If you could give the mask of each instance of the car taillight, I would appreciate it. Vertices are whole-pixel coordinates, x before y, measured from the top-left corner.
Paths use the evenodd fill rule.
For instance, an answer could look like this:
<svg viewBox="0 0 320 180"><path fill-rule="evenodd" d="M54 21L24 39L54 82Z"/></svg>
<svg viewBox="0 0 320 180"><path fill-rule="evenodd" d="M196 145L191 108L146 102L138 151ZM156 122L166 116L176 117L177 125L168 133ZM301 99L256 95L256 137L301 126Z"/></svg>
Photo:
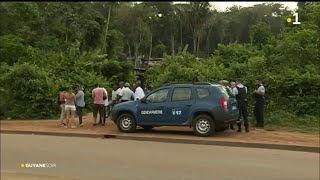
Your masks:
<svg viewBox="0 0 320 180"><path fill-rule="evenodd" d="M223 96L220 100L220 102L222 109L227 109L227 102Z"/></svg>

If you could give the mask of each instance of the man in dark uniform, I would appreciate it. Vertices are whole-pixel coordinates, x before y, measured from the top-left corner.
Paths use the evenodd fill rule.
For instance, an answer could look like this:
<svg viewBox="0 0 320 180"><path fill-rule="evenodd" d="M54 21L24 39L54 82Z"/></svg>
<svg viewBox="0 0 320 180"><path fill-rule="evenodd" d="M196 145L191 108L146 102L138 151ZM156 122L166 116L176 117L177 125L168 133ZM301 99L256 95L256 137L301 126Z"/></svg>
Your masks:
<svg viewBox="0 0 320 180"><path fill-rule="evenodd" d="M265 99L265 88L262 84L261 80L257 79L255 83L256 84L256 88L254 92L256 102L255 103L254 115L256 119L256 127L264 127L264 114L263 114Z"/></svg>
<svg viewBox="0 0 320 180"><path fill-rule="evenodd" d="M236 86L232 91L233 94L236 98L238 104L239 114L239 118L237 122L238 130L238 132L241 132L241 124L242 126L241 115L243 118L245 129L246 132L249 132L248 114L247 107L247 87L241 84L241 80L237 79L239 80L236 80Z"/></svg>

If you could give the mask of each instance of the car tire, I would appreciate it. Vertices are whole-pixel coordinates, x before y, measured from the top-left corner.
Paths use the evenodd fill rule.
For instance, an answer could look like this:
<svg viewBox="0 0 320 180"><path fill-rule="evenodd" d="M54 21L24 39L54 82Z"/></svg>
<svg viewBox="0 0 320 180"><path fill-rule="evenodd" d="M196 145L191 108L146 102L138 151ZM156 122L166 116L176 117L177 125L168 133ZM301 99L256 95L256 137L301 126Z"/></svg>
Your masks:
<svg viewBox="0 0 320 180"><path fill-rule="evenodd" d="M117 124L118 129L122 132L126 133L130 133L135 132L136 128L136 121L132 114L127 113L123 113L125 114L121 114L118 118L117 121L116 125Z"/></svg>
<svg viewBox="0 0 320 180"><path fill-rule="evenodd" d="M194 133L198 136L205 137L214 135L215 131L215 125L213 120L210 116L203 114L195 117L193 121L193 129Z"/></svg>
<svg viewBox="0 0 320 180"><path fill-rule="evenodd" d="M150 131L155 127L152 126L140 126L146 131Z"/></svg>

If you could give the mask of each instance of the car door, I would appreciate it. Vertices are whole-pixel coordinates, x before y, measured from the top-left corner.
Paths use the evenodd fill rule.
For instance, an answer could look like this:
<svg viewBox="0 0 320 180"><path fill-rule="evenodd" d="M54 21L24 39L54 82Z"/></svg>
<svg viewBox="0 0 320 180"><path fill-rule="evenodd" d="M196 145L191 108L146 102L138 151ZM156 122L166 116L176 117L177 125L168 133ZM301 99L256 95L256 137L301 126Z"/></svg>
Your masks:
<svg viewBox="0 0 320 180"><path fill-rule="evenodd" d="M177 87L173 88L172 93L170 100L168 104L168 111L170 115L169 117L170 117L166 123L174 125L180 125L186 123L190 114L190 112L195 100L193 95L194 93L192 88L190 87Z"/></svg>
<svg viewBox="0 0 320 180"><path fill-rule="evenodd" d="M150 94L143 100L138 103L138 112L137 110L138 116L138 121L137 119L138 124L142 125L155 124L153 125L159 124L163 124L166 120L166 118L168 113L167 104L170 88L164 88L156 91Z"/></svg>

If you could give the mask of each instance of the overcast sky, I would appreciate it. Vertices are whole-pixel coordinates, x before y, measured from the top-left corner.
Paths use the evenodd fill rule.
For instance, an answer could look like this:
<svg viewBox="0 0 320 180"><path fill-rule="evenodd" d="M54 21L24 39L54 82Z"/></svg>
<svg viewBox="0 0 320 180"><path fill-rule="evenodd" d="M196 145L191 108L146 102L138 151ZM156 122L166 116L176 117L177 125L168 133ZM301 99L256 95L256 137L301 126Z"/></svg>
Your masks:
<svg viewBox="0 0 320 180"><path fill-rule="evenodd" d="M271 2L273 1L265 2L254 2L248 1L238 2L240 1L234 2L229 1L227 2L217 2L211 1L210 3L215 6L218 11L223 11L227 9L225 8L232 7L234 5L245 7L247 7L252 6L256 4L269 3L280 3L287 7L291 10L295 10L297 7L297 2L275 2L277 1Z"/></svg>
<svg viewBox="0 0 320 180"><path fill-rule="evenodd" d="M225 2L219 1L221 2L210 1L210 4L214 6L218 11L225 11L228 7L232 7L233 5L245 7L249 7L255 5L255 4L270 3L279 3L284 5L284 6L289 8L289 10L295 10L297 7L297 2L292 1L284 2L271 1L267 2L260 2L242 1L223 1ZM172 3L185 3L187 2L183 2L175 1Z"/></svg>

